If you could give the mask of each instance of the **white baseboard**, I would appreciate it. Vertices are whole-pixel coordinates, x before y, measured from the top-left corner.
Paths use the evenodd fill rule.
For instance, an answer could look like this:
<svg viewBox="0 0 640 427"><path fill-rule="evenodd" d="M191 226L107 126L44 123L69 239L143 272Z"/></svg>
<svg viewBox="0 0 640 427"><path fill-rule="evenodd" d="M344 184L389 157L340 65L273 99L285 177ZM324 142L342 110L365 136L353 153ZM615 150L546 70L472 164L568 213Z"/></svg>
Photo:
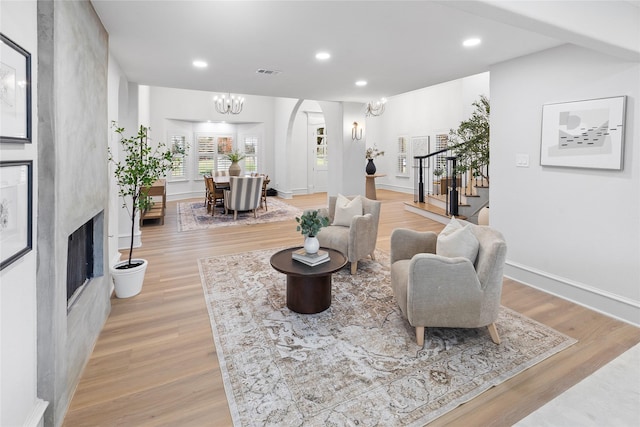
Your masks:
<svg viewBox="0 0 640 427"><path fill-rule="evenodd" d="M407 187L388 184L380 183L376 183L376 187L377 189L381 189L402 193L408 194L412 194L415 192L414 191L413 187Z"/></svg>
<svg viewBox="0 0 640 427"><path fill-rule="evenodd" d="M616 319L640 327L640 302L581 283L546 272L515 262L507 260L504 271L504 275L509 278L555 296L559 297Z"/></svg>
<svg viewBox="0 0 640 427"><path fill-rule="evenodd" d="M118 249L120 250L129 249L130 245L130 235L119 235L118 238ZM133 248L137 248L142 246L141 233L136 233L134 236L134 243Z"/></svg>
<svg viewBox="0 0 640 427"><path fill-rule="evenodd" d="M166 198L168 202L169 201L176 201L183 200L187 199L200 198L204 201L204 186L202 190L203 191L194 191L178 193L167 194Z"/></svg>
<svg viewBox="0 0 640 427"><path fill-rule="evenodd" d="M23 425L25 427L42 427L44 424L44 414L49 404L50 403L41 399L37 398L31 412L28 417L25 421Z"/></svg>

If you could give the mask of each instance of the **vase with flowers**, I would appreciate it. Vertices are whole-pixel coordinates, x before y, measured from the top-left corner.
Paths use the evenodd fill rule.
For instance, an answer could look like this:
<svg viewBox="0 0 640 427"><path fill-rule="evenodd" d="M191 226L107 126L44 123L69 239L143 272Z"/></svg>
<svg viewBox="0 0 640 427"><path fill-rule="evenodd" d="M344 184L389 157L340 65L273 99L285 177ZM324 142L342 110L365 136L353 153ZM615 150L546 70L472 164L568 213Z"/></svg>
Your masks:
<svg viewBox="0 0 640 427"><path fill-rule="evenodd" d="M376 167L373 161L376 157L384 155L384 151L379 150L375 147L370 147L366 149L365 156L368 162L365 169L367 174L374 175L376 171Z"/></svg>
<svg viewBox="0 0 640 427"><path fill-rule="evenodd" d="M298 224L296 230L305 236L304 248L307 253L312 254L317 252L319 248L319 242L316 236L319 232L321 228L329 225L329 218L325 216L319 215L318 210L310 210L305 212L299 217L294 218Z"/></svg>

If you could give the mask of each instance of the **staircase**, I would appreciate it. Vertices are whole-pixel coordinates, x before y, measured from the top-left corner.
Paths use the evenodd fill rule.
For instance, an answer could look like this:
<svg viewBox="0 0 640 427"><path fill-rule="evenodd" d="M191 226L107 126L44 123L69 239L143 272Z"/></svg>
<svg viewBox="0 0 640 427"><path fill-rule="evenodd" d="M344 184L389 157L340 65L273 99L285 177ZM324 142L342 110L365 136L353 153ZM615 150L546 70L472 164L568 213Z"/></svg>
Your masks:
<svg viewBox="0 0 640 427"><path fill-rule="evenodd" d="M489 182L481 176L488 176L488 165L483 164L478 166L480 173L469 170L461 172L456 162L457 158L453 152L454 147L448 147L423 156L414 156L414 202L405 202L405 210L415 213L444 224L448 223L452 215L474 223L478 223L478 215L481 209L489 204Z"/></svg>
<svg viewBox="0 0 640 427"><path fill-rule="evenodd" d="M448 212L447 207L446 197L441 195L428 195L427 199L424 203L416 202L405 202L405 210L418 214L430 219L444 224L448 223L452 215ZM458 213L457 217L477 224L478 213L481 209L489 204L489 186L480 186L475 188L475 194L467 196L462 195L458 208Z"/></svg>

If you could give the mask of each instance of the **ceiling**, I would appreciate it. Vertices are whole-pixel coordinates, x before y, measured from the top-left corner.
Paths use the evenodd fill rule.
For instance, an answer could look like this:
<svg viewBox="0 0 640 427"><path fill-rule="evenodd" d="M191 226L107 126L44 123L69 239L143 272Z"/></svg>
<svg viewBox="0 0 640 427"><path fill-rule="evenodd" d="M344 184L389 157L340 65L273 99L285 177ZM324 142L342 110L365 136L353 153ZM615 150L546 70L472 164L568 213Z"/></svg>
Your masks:
<svg viewBox="0 0 640 427"><path fill-rule="evenodd" d="M477 13L478 2L410 1L117 1L92 0L93 5L109 35L110 51L129 81L147 85L243 94L352 102L363 102L399 94L489 70L490 65L566 43L557 31L536 31L536 24L517 27L506 24L508 17L494 20ZM474 48L464 48L461 41L472 36L482 38L482 43ZM314 58L318 51L330 52L331 58L323 63ZM195 59L207 61L206 69L196 69L191 65ZM258 69L282 71L276 75L257 74ZM355 86L356 80L365 80L369 83L363 87ZM464 3L473 3L473 7L464 7Z"/></svg>

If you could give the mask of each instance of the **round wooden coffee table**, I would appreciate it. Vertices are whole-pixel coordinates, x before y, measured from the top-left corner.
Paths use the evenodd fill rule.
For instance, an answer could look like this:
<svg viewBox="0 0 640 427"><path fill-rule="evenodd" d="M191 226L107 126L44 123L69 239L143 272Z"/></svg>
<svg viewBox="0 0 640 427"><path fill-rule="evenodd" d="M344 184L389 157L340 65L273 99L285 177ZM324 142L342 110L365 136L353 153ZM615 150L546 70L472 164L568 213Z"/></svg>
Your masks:
<svg viewBox="0 0 640 427"><path fill-rule="evenodd" d="M292 253L302 247L295 247L282 250L274 254L270 260L271 266L276 270L287 275L286 299L287 307L291 310L303 314L319 313L329 308L331 304L331 275L345 266L347 262L346 258L341 252L327 248L321 248L329 253L330 261L312 267L292 259Z"/></svg>

